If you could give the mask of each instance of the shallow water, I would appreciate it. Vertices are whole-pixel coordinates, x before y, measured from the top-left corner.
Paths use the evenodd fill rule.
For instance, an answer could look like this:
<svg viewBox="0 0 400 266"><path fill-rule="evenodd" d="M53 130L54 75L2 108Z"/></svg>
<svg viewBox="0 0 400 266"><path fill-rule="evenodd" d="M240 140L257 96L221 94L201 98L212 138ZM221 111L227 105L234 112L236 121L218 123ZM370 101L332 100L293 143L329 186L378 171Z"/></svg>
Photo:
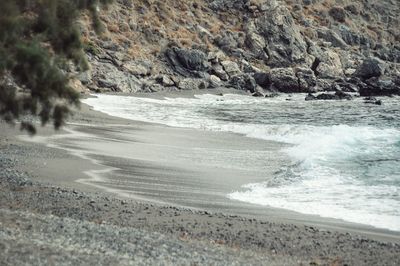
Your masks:
<svg viewBox="0 0 400 266"><path fill-rule="evenodd" d="M292 164L282 166L273 176L265 176L265 182L250 184L238 188L226 196L232 199L255 204L287 209L303 213L341 219L387 229L400 231L400 98L384 98L382 106L365 104L360 98L354 101L304 101L304 95L287 96L265 99L234 95L217 96L203 95L192 98L167 98L163 100L122 96L98 95L98 98L90 98L83 101L98 110L112 115L135 120L159 123L171 126L195 128L214 131L228 131L243 134L249 137L282 142L292 144L283 151L291 158ZM259 167L259 171L263 171L263 166L256 162L253 167ZM268 157L263 163L268 164Z"/></svg>

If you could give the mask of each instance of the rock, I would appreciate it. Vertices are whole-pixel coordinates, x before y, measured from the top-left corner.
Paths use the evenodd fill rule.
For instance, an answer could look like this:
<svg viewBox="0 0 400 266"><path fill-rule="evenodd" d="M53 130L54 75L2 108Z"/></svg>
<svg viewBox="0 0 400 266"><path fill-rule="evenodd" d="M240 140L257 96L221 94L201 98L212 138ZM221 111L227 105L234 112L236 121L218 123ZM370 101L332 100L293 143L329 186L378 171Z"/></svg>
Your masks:
<svg viewBox="0 0 400 266"><path fill-rule="evenodd" d="M320 93L322 94L317 95L315 99L318 100L334 100L338 99L335 94L324 93Z"/></svg>
<svg viewBox="0 0 400 266"><path fill-rule="evenodd" d="M350 4L344 7L345 9L346 10L350 12L354 15L359 15L360 13L360 8L358 4Z"/></svg>
<svg viewBox="0 0 400 266"><path fill-rule="evenodd" d="M334 6L336 7L332 7L329 11L329 15L335 20L339 22L345 22L346 16L346 12L343 8L339 6Z"/></svg>
<svg viewBox="0 0 400 266"><path fill-rule="evenodd" d="M254 19L254 33L255 33L263 37L266 45L264 49L268 57L267 64L273 67L288 67L294 64L298 64L306 62L307 49L307 45L289 10L283 5L274 0L269 1L264 1L264 12ZM251 34L251 30L248 34Z"/></svg>
<svg viewBox="0 0 400 266"><path fill-rule="evenodd" d="M201 51L193 49L186 49L175 47L167 49L166 54L167 59L174 69L176 71L180 74L184 76L190 76L188 75L199 74L196 72L203 72L208 70L209 66L206 54Z"/></svg>
<svg viewBox="0 0 400 266"><path fill-rule="evenodd" d="M316 96L310 93L306 96L305 100L307 101L314 100L351 100L352 98L353 97L349 94L345 93L341 91L337 91L337 92L333 94L331 93L322 93Z"/></svg>
<svg viewBox="0 0 400 266"><path fill-rule="evenodd" d="M249 74L241 74L239 75L233 76L230 81L230 85L236 89L241 90L248 91L252 93L256 92L257 84L254 78Z"/></svg>
<svg viewBox="0 0 400 266"><path fill-rule="evenodd" d="M359 82L358 85L360 86L359 90L360 96L387 96L400 95L400 86L396 85L391 79L381 77L381 78L374 77L376 78L371 78L367 80L363 83Z"/></svg>
<svg viewBox="0 0 400 266"><path fill-rule="evenodd" d="M318 37L326 41L331 43L334 47L344 48L348 46L347 45L346 43L337 33L330 29L326 28L322 28L317 30Z"/></svg>
<svg viewBox="0 0 400 266"><path fill-rule="evenodd" d="M205 89L209 86L208 85L203 79L195 78L186 78L179 81L178 88L182 90L190 90Z"/></svg>
<svg viewBox="0 0 400 266"><path fill-rule="evenodd" d="M287 93L300 92L300 90L298 80L292 68L275 68L277 69L272 69L270 73L270 77L271 83L270 90L273 90Z"/></svg>
<svg viewBox="0 0 400 266"><path fill-rule="evenodd" d="M166 87L174 86L175 84L175 82L167 75L159 75L155 78L158 83Z"/></svg>
<svg viewBox="0 0 400 266"><path fill-rule="evenodd" d="M338 91L336 91L335 95L338 99L343 100L343 99L347 100L351 100L353 97L351 95L340 90Z"/></svg>
<svg viewBox="0 0 400 266"><path fill-rule="evenodd" d="M229 77L227 73L225 71L223 67L219 64L214 64L213 66L212 64L211 74L213 74L220 78L221 80L226 81L230 78Z"/></svg>
<svg viewBox="0 0 400 266"><path fill-rule="evenodd" d="M315 72L319 79L320 78L335 78L339 77L343 75L342 63L341 62L340 57L337 53L332 50L326 50L320 54L318 58L319 62L317 66L315 68Z"/></svg>
<svg viewBox="0 0 400 266"><path fill-rule="evenodd" d="M270 73L264 72L257 72L253 74L253 77L258 85L265 89L269 89L270 86L272 82L271 81L271 77Z"/></svg>
<svg viewBox="0 0 400 266"><path fill-rule="evenodd" d="M306 101L316 100L316 98L313 94L309 93L305 98Z"/></svg>
<svg viewBox="0 0 400 266"><path fill-rule="evenodd" d="M209 52L207 56L207 60L213 64L219 64L225 56L223 52L219 51L217 52Z"/></svg>
<svg viewBox="0 0 400 266"><path fill-rule="evenodd" d="M252 53L258 58L263 60L268 61L269 57L268 56L263 49L267 46L266 45L264 38L258 34L251 31L247 33L245 43Z"/></svg>
<svg viewBox="0 0 400 266"><path fill-rule="evenodd" d="M151 62L145 61L139 60L141 61L130 61L123 64L123 68L127 71L133 75L138 76L145 76L150 75L152 69L152 65Z"/></svg>
<svg viewBox="0 0 400 266"><path fill-rule="evenodd" d="M357 68L354 74L354 76L359 77L365 80L374 77L379 77L384 74L385 68L385 63L380 60L376 58L372 57L365 59L361 65Z"/></svg>
<svg viewBox="0 0 400 266"><path fill-rule="evenodd" d="M120 48L115 42L109 41L104 41L100 43L101 47L109 51L119 51L120 49Z"/></svg>
<svg viewBox="0 0 400 266"><path fill-rule="evenodd" d="M364 103L370 104L381 105L382 105L382 101L377 99L374 97L367 97L365 98L364 99Z"/></svg>
<svg viewBox="0 0 400 266"><path fill-rule="evenodd" d="M91 70L87 70L87 71L82 72L77 75L76 78L81 81L82 84L85 85L92 83L92 72Z"/></svg>
<svg viewBox="0 0 400 266"><path fill-rule="evenodd" d="M274 95L269 91L264 90L262 87L258 86L257 85L253 93L252 92L252 96L257 97L273 97Z"/></svg>
<svg viewBox="0 0 400 266"><path fill-rule="evenodd" d="M317 85L317 80L314 73L311 69L303 68L296 68L295 71L296 77L298 78L299 90L301 92L310 92L315 90L315 86Z"/></svg>
<svg viewBox="0 0 400 266"><path fill-rule="evenodd" d="M163 85L155 83L156 84L151 84L145 88L150 92L155 92L164 91L166 87L163 86Z"/></svg>
<svg viewBox="0 0 400 266"><path fill-rule="evenodd" d="M225 30L225 31L220 32L220 34L215 37L214 41L219 48L223 51L229 54L236 50L236 49L244 46L245 40L243 33L234 32L229 30Z"/></svg>
<svg viewBox="0 0 400 266"><path fill-rule="evenodd" d="M356 69L351 68L347 68L346 70L345 68L344 74L347 76L352 76L356 71Z"/></svg>
<svg viewBox="0 0 400 266"><path fill-rule="evenodd" d="M360 39L361 39L359 35L351 30L346 26L344 25L340 25L339 27L339 31L342 39L349 45L359 45L360 43Z"/></svg>
<svg viewBox="0 0 400 266"><path fill-rule="evenodd" d="M225 60L226 61L222 61L221 64L225 72L231 77L240 73L241 71L237 63L231 61Z"/></svg>
<svg viewBox="0 0 400 266"><path fill-rule="evenodd" d="M96 63L92 63L94 71L93 76L93 80L97 80L97 85L101 88L105 88L109 89L113 91L124 92L136 92L140 91L142 87L142 83L134 76L128 73L121 71L113 65L109 63L102 63L98 62Z"/></svg>
<svg viewBox="0 0 400 266"><path fill-rule="evenodd" d="M209 87L214 88L220 87L222 84L222 82L220 78L214 75L210 75L209 80Z"/></svg>
<svg viewBox="0 0 400 266"><path fill-rule="evenodd" d="M84 86L83 85L81 81L77 79L70 79L69 82L69 86L75 90L77 92L82 93L86 93L88 92L88 88Z"/></svg>

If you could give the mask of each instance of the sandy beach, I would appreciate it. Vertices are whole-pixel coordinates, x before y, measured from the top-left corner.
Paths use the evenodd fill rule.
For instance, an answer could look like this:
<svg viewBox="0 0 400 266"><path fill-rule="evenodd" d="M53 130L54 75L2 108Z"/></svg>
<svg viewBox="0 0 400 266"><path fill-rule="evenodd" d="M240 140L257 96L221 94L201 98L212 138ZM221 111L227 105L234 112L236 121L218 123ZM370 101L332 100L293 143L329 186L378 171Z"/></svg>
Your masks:
<svg viewBox="0 0 400 266"><path fill-rule="evenodd" d="M63 264L74 259L84 258L90 265L102 249L113 252L108 261L100 255L101 263L124 264L135 264L165 261L171 263L190 264L194 263L205 264L326 265L396 265L400 263L400 233L333 219L329 219L229 200L226 195L244 184L263 181L289 159L279 151L285 144L248 138L237 134L171 127L116 118L91 110L84 104L62 131L55 132L50 128L42 128L33 139L1 122L1 175L0 198L1 222L0 243L4 248L0 252L0 261L5 264L12 264L11 257L23 262L31 259L27 254L36 242L45 247L33 255L36 262L45 263L50 259ZM52 227L53 223L68 224L59 236L68 239L80 237L72 232L87 228L84 239L77 239L76 245L65 242L55 249L50 236L60 233L60 228ZM103 233L118 243L117 247L102 242L101 247L87 245L84 241L97 240ZM262 173L251 170L251 165L268 161ZM254 160L247 162L241 161L246 153L254 154ZM18 256L18 245L24 246L25 256ZM23 236L31 231L34 238L25 241ZM77 252L82 246L87 247L83 253Z"/></svg>

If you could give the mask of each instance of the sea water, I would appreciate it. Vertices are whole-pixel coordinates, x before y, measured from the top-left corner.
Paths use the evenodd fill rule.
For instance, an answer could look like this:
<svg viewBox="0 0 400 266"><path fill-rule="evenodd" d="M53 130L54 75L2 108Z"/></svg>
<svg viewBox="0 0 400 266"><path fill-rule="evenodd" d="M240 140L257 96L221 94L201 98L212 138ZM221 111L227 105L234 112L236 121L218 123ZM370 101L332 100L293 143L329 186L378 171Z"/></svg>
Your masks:
<svg viewBox="0 0 400 266"><path fill-rule="evenodd" d="M304 101L304 94L290 96L286 95L273 98L258 98L239 95L202 95L191 98L170 98L158 99L109 95L100 95L83 101L98 110L114 116L141 121L165 124L170 126L195 128L204 130L237 132L249 137L282 142L289 144L284 151L291 159L291 163L283 166L274 176L266 176L265 182L248 184L227 195L230 199L256 204L286 209L302 213L341 219L396 231L400 231L400 97L383 98L383 105L365 104L361 98L351 101Z"/></svg>

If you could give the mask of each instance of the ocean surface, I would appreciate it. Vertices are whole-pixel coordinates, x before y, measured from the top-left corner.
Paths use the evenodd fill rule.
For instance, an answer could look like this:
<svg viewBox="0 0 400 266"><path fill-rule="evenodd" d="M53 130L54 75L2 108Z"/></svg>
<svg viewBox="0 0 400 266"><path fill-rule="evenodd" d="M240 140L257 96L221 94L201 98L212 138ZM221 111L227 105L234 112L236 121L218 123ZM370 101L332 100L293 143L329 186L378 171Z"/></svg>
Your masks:
<svg viewBox="0 0 400 266"><path fill-rule="evenodd" d="M286 143L284 150L291 160L272 176L266 176L264 182L247 184L226 195L229 199L260 205L286 209L302 213L340 219L396 231L400 231L400 97L384 98L382 106L366 104L360 98L353 101L304 101L305 95L281 96L274 98L257 98L238 95L226 95L222 96L202 95L191 98L173 98L157 99L109 95L96 95L96 98L89 98L82 101L97 110L111 115L134 120L164 124L169 126L194 128L213 131L228 131L242 134L248 137ZM268 164L267 157L264 164Z"/></svg>

